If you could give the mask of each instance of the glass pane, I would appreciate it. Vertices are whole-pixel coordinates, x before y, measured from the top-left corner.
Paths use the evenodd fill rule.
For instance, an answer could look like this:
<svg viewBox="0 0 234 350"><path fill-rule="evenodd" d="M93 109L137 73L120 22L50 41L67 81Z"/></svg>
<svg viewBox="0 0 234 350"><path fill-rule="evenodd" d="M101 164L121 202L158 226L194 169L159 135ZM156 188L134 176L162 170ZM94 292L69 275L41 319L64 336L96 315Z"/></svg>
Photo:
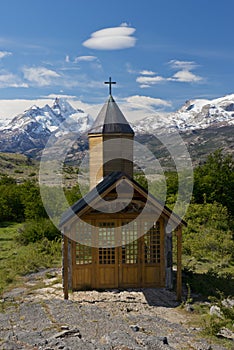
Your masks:
<svg viewBox="0 0 234 350"><path fill-rule="evenodd" d="M76 243L76 264L80 265L81 264L87 264L92 263L92 247L79 244L80 243Z"/></svg>
<svg viewBox="0 0 234 350"><path fill-rule="evenodd" d="M138 245L137 236L138 238L137 231L137 223L135 222L132 224L125 225L128 223L126 222L122 222L122 229L121 227L122 233L122 263L127 264L133 264L138 262Z"/></svg>
<svg viewBox="0 0 234 350"><path fill-rule="evenodd" d="M98 231L99 229L99 246L101 246L99 249L99 264L115 264L115 223L113 222L101 222L100 221Z"/></svg>
<svg viewBox="0 0 234 350"><path fill-rule="evenodd" d="M144 237L144 249L145 263L148 264L156 263L160 263L160 224L161 223L157 222L148 230L147 234ZM144 224L147 225L147 223Z"/></svg>
<svg viewBox="0 0 234 350"><path fill-rule="evenodd" d="M91 238L92 234L91 229L88 225L81 221L80 221L76 223L75 228L75 239L80 242L76 242L76 264L80 265L81 264L87 264L92 263L92 255ZM86 244L81 244L81 243L85 243Z"/></svg>

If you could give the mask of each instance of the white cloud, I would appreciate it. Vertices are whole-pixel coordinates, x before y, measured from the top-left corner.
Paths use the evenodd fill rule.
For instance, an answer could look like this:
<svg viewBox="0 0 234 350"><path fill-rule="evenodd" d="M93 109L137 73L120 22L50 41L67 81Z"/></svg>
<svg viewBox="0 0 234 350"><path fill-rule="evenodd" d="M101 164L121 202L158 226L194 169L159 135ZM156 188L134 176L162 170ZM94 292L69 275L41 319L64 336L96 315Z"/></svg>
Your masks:
<svg viewBox="0 0 234 350"><path fill-rule="evenodd" d="M27 88L28 86L29 85L21 81L21 79L16 75L5 71L1 71L0 74L0 88L9 88L7 87L20 88L20 87Z"/></svg>
<svg viewBox="0 0 234 350"><path fill-rule="evenodd" d="M159 99L161 98L155 98L147 96L139 95L133 95L135 96L130 96L124 99L122 103L117 102L128 121L133 122L137 121L135 120L140 120L145 117L156 113L165 114L167 113L164 111L172 106L170 101Z"/></svg>
<svg viewBox="0 0 234 350"><path fill-rule="evenodd" d="M92 62L97 60L99 59L95 56L91 56L91 55L89 56L80 56L76 57L74 61L75 63L80 62Z"/></svg>
<svg viewBox="0 0 234 350"><path fill-rule="evenodd" d="M14 117L19 114L28 109L32 106L35 105L42 107L47 103L51 103L55 100L42 99L28 100L23 99L3 100L0 99L0 123L2 123L5 125Z"/></svg>
<svg viewBox="0 0 234 350"><path fill-rule="evenodd" d="M100 50L115 50L129 48L134 47L136 43L136 38L131 35L135 32L135 28L127 27L125 23L124 23L118 27L106 28L92 33L90 38L84 42L83 41L83 46L93 49Z"/></svg>
<svg viewBox="0 0 234 350"><path fill-rule="evenodd" d="M70 62L70 58L69 55L66 55L65 60L66 63L69 63Z"/></svg>
<svg viewBox="0 0 234 350"><path fill-rule="evenodd" d="M174 74L173 77L168 79L168 80L180 82L195 83L203 80L203 78L199 76L194 74L191 72L187 70L181 70Z"/></svg>
<svg viewBox="0 0 234 350"><path fill-rule="evenodd" d="M141 75L146 75L149 76L147 75L152 76L156 74L156 73L152 71L147 70L143 70L139 72Z"/></svg>
<svg viewBox="0 0 234 350"><path fill-rule="evenodd" d="M57 93L59 94L50 94L44 97L50 99L62 98L70 100L71 98L71 100L76 98L76 96L72 95L68 95L61 93Z"/></svg>
<svg viewBox="0 0 234 350"><path fill-rule="evenodd" d="M172 69L178 70L173 76L169 77L165 77L158 75L152 71L144 70L140 71L141 76L137 77L136 82L138 82L139 83L141 88L148 88L156 84L167 81L183 82L188 83L198 83L202 81L204 79L200 76L195 74L194 73L190 71L194 69L198 66L194 61L188 61L172 60L167 63L171 66Z"/></svg>
<svg viewBox="0 0 234 350"><path fill-rule="evenodd" d="M127 103L128 103L134 108L140 109L145 108L143 109L147 108L164 107L171 107L171 102L166 100L163 100L159 98L154 98L147 96L137 95L133 95L135 96L131 96L125 99Z"/></svg>
<svg viewBox="0 0 234 350"><path fill-rule="evenodd" d="M160 76L139 76L138 78L137 76L136 82L138 82L139 83L141 88L146 88L151 86L162 82L166 80L164 77Z"/></svg>
<svg viewBox="0 0 234 350"><path fill-rule="evenodd" d="M172 69L179 70L170 78L168 78L169 81L173 81L191 83L195 83L199 82L203 80L203 78L198 75L196 75L192 72L191 71L197 67L198 67L197 63L193 61L172 60L167 63L171 66Z"/></svg>
<svg viewBox="0 0 234 350"><path fill-rule="evenodd" d="M172 60L167 63L171 66L171 68L178 70L176 69L183 70L187 70L189 71L197 67L198 65L193 61L184 61L176 60Z"/></svg>
<svg viewBox="0 0 234 350"><path fill-rule="evenodd" d="M34 83L38 86L46 86L51 85L51 84L54 80L55 79L60 77L60 75L56 72L52 70L42 67L25 67L24 69L23 67L24 78L28 80L29 82Z"/></svg>
<svg viewBox="0 0 234 350"><path fill-rule="evenodd" d="M0 51L0 59L1 59L8 56L12 55L12 53L10 52L4 51Z"/></svg>

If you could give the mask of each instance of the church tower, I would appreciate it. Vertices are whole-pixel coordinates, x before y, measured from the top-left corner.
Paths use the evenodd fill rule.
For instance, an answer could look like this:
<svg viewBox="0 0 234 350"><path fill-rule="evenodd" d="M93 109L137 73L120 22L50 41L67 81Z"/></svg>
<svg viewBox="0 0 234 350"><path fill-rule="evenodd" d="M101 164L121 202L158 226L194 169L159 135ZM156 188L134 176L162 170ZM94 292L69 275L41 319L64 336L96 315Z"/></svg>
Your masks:
<svg viewBox="0 0 234 350"><path fill-rule="evenodd" d="M110 77L109 82L105 82L110 85L109 92L109 98L102 108L88 134L89 139L90 161L90 190L94 187L106 176L115 171L120 171L126 174L132 178L133 176L133 144L134 132L116 103L111 93L111 84L113 84Z"/></svg>
<svg viewBox="0 0 234 350"><path fill-rule="evenodd" d="M90 160L90 191L71 206L63 215L60 221L60 226L63 236L63 276L64 298L68 300L68 290L75 290L124 288L172 288L173 274L172 230L175 226L174 234L177 239L177 298L181 300L182 286L182 266L181 262L182 242L182 228L186 223L133 179L133 144L134 132L113 98L111 92L111 77L108 83L110 87L109 98L102 108L89 132Z"/></svg>

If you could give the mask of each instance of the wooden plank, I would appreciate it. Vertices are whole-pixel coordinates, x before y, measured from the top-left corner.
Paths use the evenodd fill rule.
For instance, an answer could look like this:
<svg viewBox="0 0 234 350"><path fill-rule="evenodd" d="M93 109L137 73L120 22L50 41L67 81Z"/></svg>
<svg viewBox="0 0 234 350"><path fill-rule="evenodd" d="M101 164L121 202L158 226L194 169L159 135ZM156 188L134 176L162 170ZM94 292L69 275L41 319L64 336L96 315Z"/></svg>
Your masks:
<svg viewBox="0 0 234 350"><path fill-rule="evenodd" d="M127 264L122 266L122 280L120 286L121 287L138 287L138 268L137 264L131 264L127 265Z"/></svg>
<svg viewBox="0 0 234 350"><path fill-rule="evenodd" d="M143 250L144 244L144 238L141 236L142 237L138 238L138 255L137 259L138 263L138 279L137 284L138 282L138 287L140 287L142 286L143 276L143 254L144 248ZM139 228L138 226L138 231L139 229L141 230L141 224ZM143 231L139 231L141 232Z"/></svg>
<svg viewBox="0 0 234 350"><path fill-rule="evenodd" d="M76 271L76 243L75 241L71 241L71 254L72 260L71 258L72 264L72 289L73 291L76 287L76 275L75 277ZM72 226L71 225L72 237L73 237L77 236L75 234L76 227L74 222Z"/></svg>
<svg viewBox="0 0 234 350"><path fill-rule="evenodd" d="M97 281L97 265L98 253L98 249L96 247L92 247L92 269L91 274L92 272L91 280L92 288L98 288Z"/></svg>
<svg viewBox="0 0 234 350"><path fill-rule="evenodd" d="M118 288L119 286L119 253L118 255L119 251L118 247L115 247L115 288Z"/></svg>
<svg viewBox="0 0 234 350"><path fill-rule="evenodd" d="M66 235L63 235L63 285L64 299L67 300L68 300L68 239Z"/></svg>
<svg viewBox="0 0 234 350"><path fill-rule="evenodd" d="M177 229L177 300L180 301L182 296L182 228L180 224Z"/></svg>
<svg viewBox="0 0 234 350"><path fill-rule="evenodd" d="M161 217L159 220L160 228L160 286L164 288L165 286L165 232L164 221Z"/></svg>
<svg viewBox="0 0 234 350"><path fill-rule="evenodd" d="M103 175L103 136L101 135L90 135L89 138L89 147L90 153L89 151L90 157L89 165L90 173L90 190L97 185L98 182L102 179Z"/></svg>

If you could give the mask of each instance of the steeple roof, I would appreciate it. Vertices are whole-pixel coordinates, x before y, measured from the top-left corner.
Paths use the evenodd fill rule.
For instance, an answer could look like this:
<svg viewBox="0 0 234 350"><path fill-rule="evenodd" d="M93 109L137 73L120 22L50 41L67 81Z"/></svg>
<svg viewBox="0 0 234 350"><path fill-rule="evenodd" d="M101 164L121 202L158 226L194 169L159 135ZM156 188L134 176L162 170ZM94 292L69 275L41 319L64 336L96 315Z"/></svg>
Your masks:
<svg viewBox="0 0 234 350"><path fill-rule="evenodd" d="M89 131L89 134L104 134L115 133L134 134L133 130L129 124L113 98L111 94L108 100L107 101L103 106L96 119L93 125Z"/></svg>

